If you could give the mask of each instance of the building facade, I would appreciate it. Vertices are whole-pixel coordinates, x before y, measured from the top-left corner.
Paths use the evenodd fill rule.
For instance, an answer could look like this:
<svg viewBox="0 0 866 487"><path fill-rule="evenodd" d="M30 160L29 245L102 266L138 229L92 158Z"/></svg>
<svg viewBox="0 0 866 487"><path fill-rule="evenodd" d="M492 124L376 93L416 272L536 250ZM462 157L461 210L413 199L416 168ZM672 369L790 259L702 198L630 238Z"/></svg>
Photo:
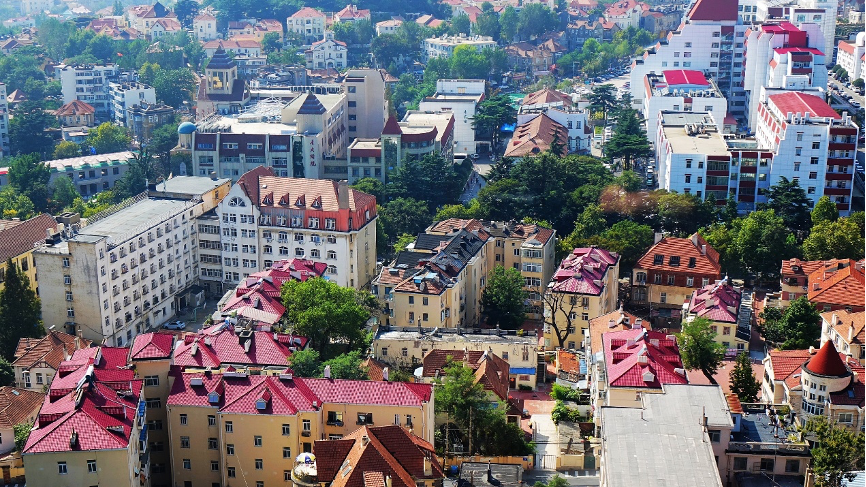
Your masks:
<svg viewBox="0 0 866 487"><path fill-rule="evenodd" d="M129 109L135 105L145 105L156 104L156 97L154 88L142 83L134 82L128 82L117 83L113 82L109 84L109 94L112 106L112 119L122 125L129 126Z"/></svg>
<svg viewBox="0 0 866 487"><path fill-rule="evenodd" d="M863 365L866 358L866 350L864 346L866 334L864 334L864 318L866 318L866 312L862 311L856 312L850 312L839 310L834 312L825 312L821 314L822 323L821 344L831 340L837 350Z"/></svg>
<svg viewBox="0 0 866 487"><path fill-rule="evenodd" d="M345 42L335 40L333 31L325 30L323 39L312 43L310 49L305 52L305 57L307 69L328 69L341 70L346 68L348 59L348 49Z"/></svg>
<svg viewBox="0 0 866 487"><path fill-rule="evenodd" d="M737 354L749 350L749 343L751 335L751 309L743 299L743 289L732 286L725 280L708 285L694 291L689 302L683 305L684 322L690 322L698 318L709 320L711 329L715 334L715 341L723 345L730 355Z"/></svg>
<svg viewBox="0 0 866 487"><path fill-rule="evenodd" d="M320 39L324 36L327 18L326 14L318 10L311 7L304 7L295 13L287 19L287 24L288 30L301 38L306 45L310 45Z"/></svg>
<svg viewBox="0 0 866 487"><path fill-rule="evenodd" d="M33 253L34 249L46 239L46 232L53 234L58 227L57 222L49 215L44 213L30 219L23 221L19 219L7 220L0 220L0 237L3 243L0 253L0 291L5 287L7 263L10 259L17 268L18 272L28 278L29 286L34 292L39 293L36 268Z"/></svg>
<svg viewBox="0 0 866 487"><path fill-rule="evenodd" d="M863 57L866 52L866 33L860 32L853 43L846 41L839 41L837 48L837 57L836 62L844 69L848 72L848 76L851 81L865 76L862 71L863 61Z"/></svg>
<svg viewBox="0 0 866 487"><path fill-rule="evenodd" d="M70 103L75 100L84 101L96 109L95 116L98 122L110 120L113 115L113 104L110 89L110 83L120 74L117 66L113 64L103 65L61 65L54 69L61 83L61 90L64 103Z"/></svg>
<svg viewBox="0 0 866 487"><path fill-rule="evenodd" d="M492 49L496 48L497 44L491 37L485 36L466 36L462 34L459 36L453 36L433 37L424 40L422 48L425 61L434 58L442 57L448 58L453 54L455 47L465 45L476 49L479 53L486 48Z"/></svg>
<svg viewBox="0 0 866 487"><path fill-rule="evenodd" d="M443 79L437 81L436 92L432 96L424 98L419 104L419 111L442 112L450 112L454 114L455 121L454 132L454 152L468 154L477 153L475 137L475 130L472 126L478 104L484 99L486 84L485 80L447 80Z"/></svg>

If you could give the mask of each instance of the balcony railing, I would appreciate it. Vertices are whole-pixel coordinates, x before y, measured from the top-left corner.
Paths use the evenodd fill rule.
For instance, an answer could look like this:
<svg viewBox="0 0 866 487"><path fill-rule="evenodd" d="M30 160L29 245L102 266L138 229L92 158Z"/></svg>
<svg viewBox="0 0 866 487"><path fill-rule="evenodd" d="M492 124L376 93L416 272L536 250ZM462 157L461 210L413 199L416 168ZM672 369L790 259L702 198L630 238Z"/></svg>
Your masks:
<svg viewBox="0 0 866 487"><path fill-rule="evenodd" d="M727 452L763 454L773 454L774 452L789 455L797 455L810 456L808 445L804 444L782 443L740 442L732 441L728 445Z"/></svg>

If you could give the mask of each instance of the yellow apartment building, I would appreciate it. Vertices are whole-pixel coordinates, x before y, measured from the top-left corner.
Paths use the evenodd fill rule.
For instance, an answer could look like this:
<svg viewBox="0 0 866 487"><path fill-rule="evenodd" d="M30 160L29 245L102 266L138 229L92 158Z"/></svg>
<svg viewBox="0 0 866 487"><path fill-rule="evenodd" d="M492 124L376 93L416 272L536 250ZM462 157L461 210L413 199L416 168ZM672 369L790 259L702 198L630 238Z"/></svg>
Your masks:
<svg viewBox="0 0 866 487"><path fill-rule="evenodd" d="M175 379L167 404L173 485L182 485L186 482L208 482L229 485L236 483L281 485L289 481L295 457L302 452L312 452L315 440L338 439L362 426L399 425L428 441L432 441L435 417L431 385L393 382L295 378L286 371L277 375L254 375L234 371L223 373L185 373Z"/></svg>
<svg viewBox="0 0 866 487"><path fill-rule="evenodd" d="M743 301L743 292L741 288L733 287L724 280L703 287L694 291L690 300L683 305L684 321L690 322L697 318L703 318L709 320L711 329L716 333L715 341L725 347L729 355L734 355L749 350L751 311L750 307L742 309L746 305Z"/></svg>
<svg viewBox="0 0 866 487"><path fill-rule="evenodd" d="M583 344L591 319L613 312L618 306L618 279L620 258L619 254L595 247L575 248L561 263L546 290L544 317L544 345L546 349L562 348L575 349Z"/></svg>
<svg viewBox="0 0 866 487"><path fill-rule="evenodd" d="M32 289L38 293L37 273L34 259L32 254L37 245L43 243L48 235L45 231L56 232L58 224L49 214L41 214L28 220L22 221L20 219L0 220L0 291L4 286L7 262L9 258L28 278Z"/></svg>

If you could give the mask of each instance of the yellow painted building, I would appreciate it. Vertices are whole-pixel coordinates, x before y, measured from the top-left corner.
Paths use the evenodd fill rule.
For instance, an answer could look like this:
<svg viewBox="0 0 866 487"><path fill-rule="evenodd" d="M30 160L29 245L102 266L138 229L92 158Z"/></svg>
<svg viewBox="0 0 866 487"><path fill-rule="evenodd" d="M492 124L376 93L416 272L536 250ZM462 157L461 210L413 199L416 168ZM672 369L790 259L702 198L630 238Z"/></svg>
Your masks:
<svg viewBox="0 0 866 487"><path fill-rule="evenodd" d="M581 346L585 339L590 320L612 312L618 307L618 282L620 258L619 254L595 247L575 249L562 261L546 291L544 317L544 347L551 349L561 347L571 349L575 349ZM564 338L560 344L560 337Z"/></svg>
<svg viewBox="0 0 866 487"><path fill-rule="evenodd" d="M703 287L694 291L690 300L683 305L684 321L690 322L697 318L703 318L709 320L712 331L716 333L714 340L723 345L730 355L749 350L749 342L751 334L751 306L743 302L743 289L731 286L724 280Z"/></svg>
<svg viewBox="0 0 866 487"><path fill-rule="evenodd" d="M7 260L11 258L13 263L28 277L31 288L38 293L37 273L34 259L32 254L36 244L44 242L47 236L46 229L54 232L57 228L57 222L49 214L41 214L23 222L19 219L5 220L0 220L0 291L4 288Z"/></svg>
<svg viewBox="0 0 866 487"><path fill-rule="evenodd" d="M210 373L186 373L176 379L167 402L168 428L173 485L182 485L188 481L232 485L236 483L282 485L289 481L295 457L302 452L312 452L315 440L342 438L363 425L401 425L427 441L433 441L434 409L431 385L409 383L294 378L289 374L249 376L235 371L222 374Z"/></svg>

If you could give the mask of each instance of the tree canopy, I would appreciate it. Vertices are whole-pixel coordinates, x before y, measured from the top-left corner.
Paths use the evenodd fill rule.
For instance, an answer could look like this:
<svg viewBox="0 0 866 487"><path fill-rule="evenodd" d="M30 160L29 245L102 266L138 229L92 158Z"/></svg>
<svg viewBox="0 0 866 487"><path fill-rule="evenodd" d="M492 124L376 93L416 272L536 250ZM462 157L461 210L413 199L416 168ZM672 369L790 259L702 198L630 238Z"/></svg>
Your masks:
<svg viewBox="0 0 866 487"><path fill-rule="evenodd" d="M10 361L14 360L15 351L20 339L26 337L42 337L45 333L41 318L41 304L39 298L30 286L29 277L9 258L6 263L4 288L0 292L0 351L3 357Z"/></svg>
<svg viewBox="0 0 866 487"><path fill-rule="evenodd" d="M684 366L688 369L701 371L712 384L717 384L714 376L721 365L725 354L725 349L724 345L715 341L716 333L711 328L711 322L704 318L696 318L690 322L683 322L681 333L677 334L677 341Z"/></svg>
<svg viewBox="0 0 866 487"><path fill-rule="evenodd" d="M806 349L811 346L816 345L821 333L821 318L816 306L809 302L807 296L802 296L790 302L789 306L782 311L767 309L763 315L763 335L767 340L776 344L782 349Z"/></svg>
<svg viewBox="0 0 866 487"><path fill-rule="evenodd" d="M735 364L729 375L730 385L731 392L737 395L742 402L753 403L758 401L758 397L761 387L753 372L750 358L748 352L742 352L737 355Z"/></svg>
<svg viewBox="0 0 866 487"><path fill-rule="evenodd" d="M517 329L522 325L526 317L525 304L527 293L523 288L524 280L521 274L517 269L511 268L507 269L500 265L496 265L488 275L488 281L481 298L481 305L488 326L497 326L503 329Z"/></svg>
<svg viewBox="0 0 866 487"><path fill-rule="evenodd" d="M864 443L866 443L863 433L848 430L834 422L830 422L824 415L810 416L804 427L804 432L809 436L815 435L816 440L811 449L812 465L815 475L816 484L820 487L842 487L855 478L857 472L864 470Z"/></svg>

